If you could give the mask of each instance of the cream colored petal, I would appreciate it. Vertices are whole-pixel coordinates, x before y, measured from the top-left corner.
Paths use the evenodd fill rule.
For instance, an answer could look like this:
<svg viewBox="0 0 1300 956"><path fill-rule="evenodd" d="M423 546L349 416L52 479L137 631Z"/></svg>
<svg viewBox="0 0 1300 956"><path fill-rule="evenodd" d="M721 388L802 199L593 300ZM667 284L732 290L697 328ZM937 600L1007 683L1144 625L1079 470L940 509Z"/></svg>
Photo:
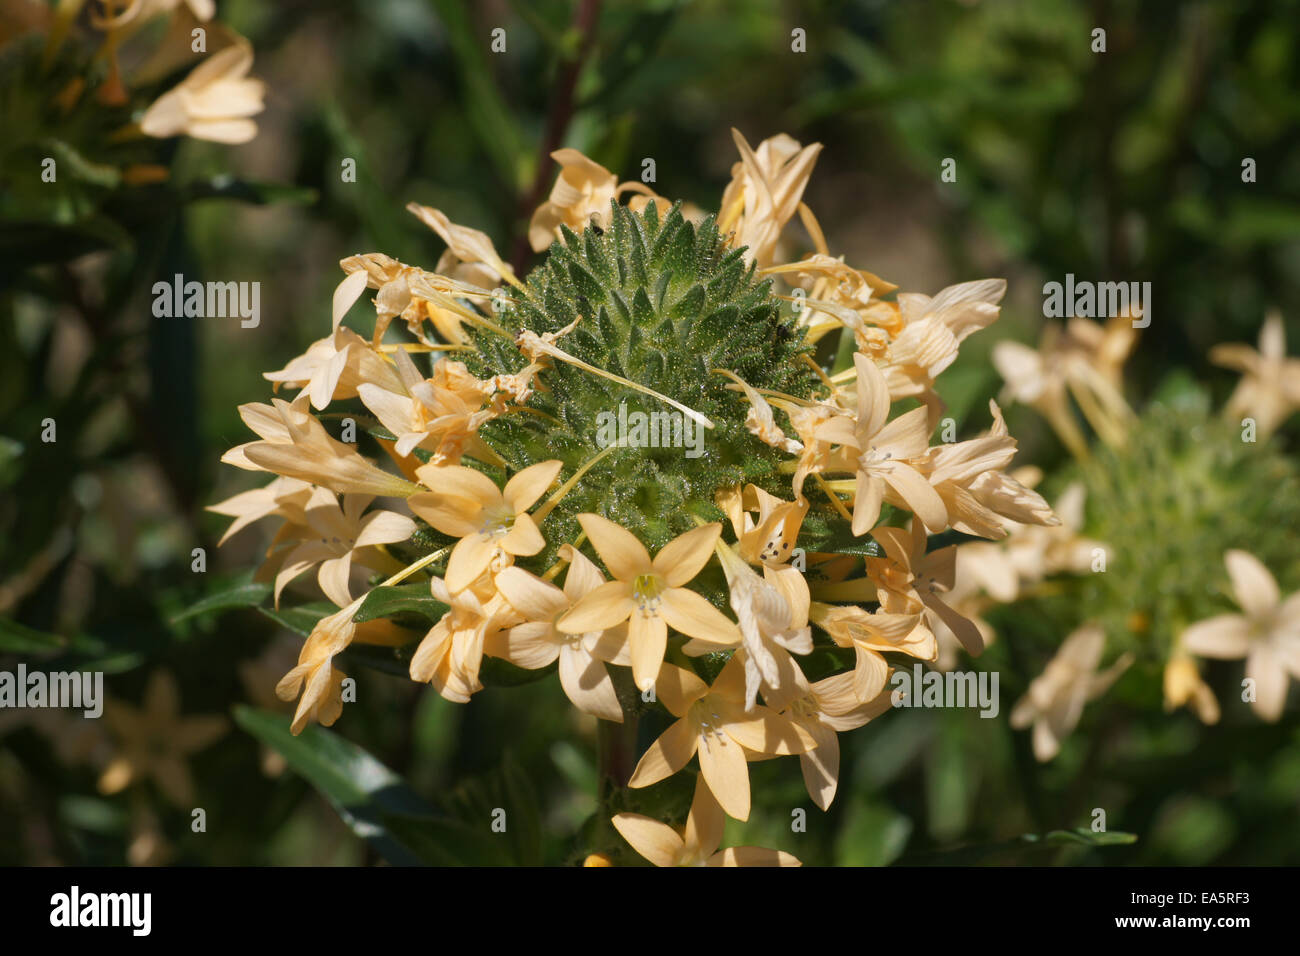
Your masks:
<svg viewBox="0 0 1300 956"><path fill-rule="evenodd" d="M545 546L545 540L532 517L526 514L520 514L514 520L510 530L499 542L499 547L507 553L518 556L529 556L539 553Z"/></svg>
<svg viewBox="0 0 1300 956"><path fill-rule="evenodd" d="M631 661L634 680L639 690L646 691L653 687L663 661L667 643L667 627L663 618L657 614L646 614L634 609L631 614L629 629L629 641Z"/></svg>
<svg viewBox="0 0 1300 956"><path fill-rule="evenodd" d="M669 626L680 633L716 644L729 646L739 644L741 639L739 627L700 595L684 588L670 588L661 594L660 613Z"/></svg>
<svg viewBox="0 0 1300 956"><path fill-rule="evenodd" d="M713 548L720 535L721 527L720 523L710 523L696 528L679 536L667 544L656 556L653 562L654 571L662 576L670 587L679 588L697 575L707 563L713 552Z"/></svg>
<svg viewBox="0 0 1300 956"><path fill-rule="evenodd" d="M686 719L678 719L643 753L629 781L629 787L637 788L649 786L674 774L684 768L696 751L699 740L698 733Z"/></svg>
<svg viewBox="0 0 1300 956"><path fill-rule="evenodd" d="M1243 615L1225 614L1195 623L1185 630L1181 637L1181 644L1188 652L1203 657L1222 659L1238 659L1246 656L1250 646L1250 622Z"/></svg>
<svg viewBox="0 0 1300 956"><path fill-rule="evenodd" d="M575 602L585 596L605 582L603 575L591 560L567 543L559 549L558 557L569 563L563 590L569 600Z"/></svg>
<svg viewBox="0 0 1300 956"><path fill-rule="evenodd" d="M359 270L348 275L336 288L333 294L332 305L332 328L337 330L343 318L363 293L367 285L369 275L363 270Z"/></svg>
<svg viewBox="0 0 1300 956"><path fill-rule="evenodd" d="M569 643L560 649L558 670L561 684L567 696L582 711L608 721L623 723L623 712L613 685L604 664Z"/></svg>
<svg viewBox="0 0 1300 956"><path fill-rule="evenodd" d="M1252 707L1260 718L1274 724L1281 718L1286 703L1288 676L1270 646L1264 642L1256 642L1247 659L1245 671L1246 676L1254 680L1256 697Z"/></svg>
<svg viewBox="0 0 1300 956"><path fill-rule="evenodd" d="M683 833L683 839L686 856L695 861L701 861L715 853L721 842L725 826L725 813L702 778L697 778L693 799Z"/></svg>
<svg viewBox="0 0 1300 956"><path fill-rule="evenodd" d="M855 693L859 700L874 698L882 691L888 678L889 668L884 658L877 652L858 646L854 671Z"/></svg>
<svg viewBox="0 0 1300 956"><path fill-rule="evenodd" d="M747 762L742 746L724 735L703 734L699 739L698 754L702 775L710 790L728 815L738 820L745 821L749 818L751 799Z"/></svg>
<svg viewBox="0 0 1300 956"><path fill-rule="evenodd" d="M488 570L499 543L495 538L476 533L472 533L461 539L453 548L448 563L445 578L448 589L453 595L463 591L475 582L482 574Z"/></svg>
<svg viewBox="0 0 1300 956"><path fill-rule="evenodd" d="M552 460L539 463L524 469L510 479L502 492L505 502L512 512L517 515L526 511L545 494L558 476L562 467L562 461Z"/></svg>
<svg viewBox="0 0 1300 956"><path fill-rule="evenodd" d="M701 679L690 671L673 664L664 663L656 677L655 686L656 698L663 703L670 712L679 717L684 716L691 704L705 696L709 689Z"/></svg>
<svg viewBox="0 0 1300 956"><path fill-rule="evenodd" d="M854 357L854 363L857 374L857 412L858 426L860 433L869 438L876 435L886 423L890 408L890 399L889 390L883 374L871 359L859 351Z"/></svg>
<svg viewBox="0 0 1300 956"><path fill-rule="evenodd" d="M668 825L639 814L620 813L613 816L611 821L620 834L641 856L656 866L663 867L677 866L683 852L683 841L681 836Z"/></svg>
<svg viewBox="0 0 1300 956"><path fill-rule="evenodd" d="M354 547L358 548L375 545L402 542L411 537L415 530L415 525L411 518L391 511L373 511L363 518L360 531L355 540Z"/></svg>
<svg viewBox="0 0 1300 956"><path fill-rule="evenodd" d="M883 480L860 471L856 478L855 496L851 529L854 536L861 536L873 530L879 518L884 496L885 484Z"/></svg>
<svg viewBox="0 0 1300 956"><path fill-rule="evenodd" d="M833 800L837 789L840 758L840 750L837 736L834 731L817 721L807 721L802 727L817 740L817 747L800 754L801 769L808 793L818 807L825 812Z"/></svg>
<svg viewBox="0 0 1300 956"><path fill-rule="evenodd" d="M583 598L557 622L557 628L565 633L576 634L607 629L622 623L634 612L636 606L631 597L631 585L622 581L612 581L600 586Z"/></svg>
<svg viewBox="0 0 1300 956"><path fill-rule="evenodd" d="M568 597L558 587L516 567L508 567L495 575L494 581L499 592L512 607L530 621L545 621L549 626L554 617L569 607Z"/></svg>
<svg viewBox="0 0 1300 956"><path fill-rule="evenodd" d="M764 708L758 708L752 712L727 720L723 728L726 734L744 747L758 753L788 755L801 753L811 748L817 742L805 730L785 717L779 716Z"/></svg>
<svg viewBox="0 0 1300 956"><path fill-rule="evenodd" d="M417 469L417 475L424 486L443 496L470 499L485 507L503 503L502 493L488 476L474 469L457 465L446 465L438 466L427 464Z"/></svg>
<svg viewBox="0 0 1300 956"><path fill-rule="evenodd" d="M318 571L318 582L326 596L340 608L345 607L352 602L349 583L351 571L351 553L323 562Z"/></svg>
<svg viewBox="0 0 1300 956"><path fill-rule="evenodd" d="M407 499L407 505L413 513L443 533L453 537L461 538L479 533L481 508L477 501L463 497L449 496L439 492L418 492Z"/></svg>
<svg viewBox="0 0 1300 956"><path fill-rule="evenodd" d="M751 846L725 848L711 857L704 864L710 867L801 867L801 863L797 858L786 852Z"/></svg>
<svg viewBox="0 0 1300 956"><path fill-rule="evenodd" d="M1240 550L1230 550L1225 555L1225 562L1238 603L1249 617L1263 618L1276 608L1280 599L1278 586L1272 574L1255 556Z"/></svg>
<svg viewBox="0 0 1300 956"><path fill-rule="evenodd" d="M535 621L518 625L510 629L497 638L496 645L502 652L501 656L517 666L527 669L540 669L548 666L559 657L561 646L555 639L553 627L547 622Z"/></svg>
<svg viewBox="0 0 1300 956"><path fill-rule="evenodd" d="M937 533L945 529L948 523L948 513L943 500L926 479L909 465L897 463L885 474L885 480L902 498L909 508L929 531Z"/></svg>
<svg viewBox="0 0 1300 956"><path fill-rule="evenodd" d="M630 582L640 575L652 573L653 566L648 552L636 537L620 526L599 515L591 514L579 514L578 520L596 550L612 575L620 580Z"/></svg>

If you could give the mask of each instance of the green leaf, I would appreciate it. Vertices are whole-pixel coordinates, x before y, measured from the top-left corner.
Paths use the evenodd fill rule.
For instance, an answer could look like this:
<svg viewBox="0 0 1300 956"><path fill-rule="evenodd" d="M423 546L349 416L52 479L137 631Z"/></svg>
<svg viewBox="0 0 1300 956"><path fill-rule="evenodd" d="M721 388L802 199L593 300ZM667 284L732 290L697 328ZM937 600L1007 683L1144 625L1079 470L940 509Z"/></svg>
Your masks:
<svg viewBox="0 0 1300 956"><path fill-rule="evenodd" d="M23 654L46 652L56 652L66 647L66 639L60 636L36 630L6 618L0 618L0 652Z"/></svg>
<svg viewBox="0 0 1300 956"><path fill-rule="evenodd" d="M233 712L237 723L252 736L281 754L292 769L305 779L327 799L348 826L393 865L470 865L505 864L505 842L494 839L486 821L481 831L438 813L406 784L404 780L363 749L324 728L311 724L298 737L291 734L286 716L242 705Z"/></svg>
<svg viewBox="0 0 1300 956"><path fill-rule="evenodd" d="M105 648L102 641L88 635L64 636L41 631L7 618L0 618L0 653L27 654L57 653L63 651L74 651L89 654L102 654Z"/></svg>
<svg viewBox="0 0 1300 956"><path fill-rule="evenodd" d="M209 199L228 199L256 205L286 204L305 205L315 204L319 197L315 189L290 185L242 180L226 174L209 179L196 181L186 184L182 190L182 198L186 201Z"/></svg>
<svg viewBox="0 0 1300 956"><path fill-rule="evenodd" d="M398 586L376 587L365 598L353 618L354 622L361 623L402 613L416 614L435 624L448 610L448 606L431 597L428 581Z"/></svg>
<svg viewBox="0 0 1300 956"><path fill-rule="evenodd" d="M520 160L523 154L516 123L493 81L493 72L483 52L487 47L484 38L476 36L468 14L468 7L457 0L433 0L433 4L446 31L457 63L466 118L503 182L516 189L523 185L523 172Z"/></svg>
<svg viewBox="0 0 1300 956"><path fill-rule="evenodd" d="M248 579L248 575L240 575L226 587L198 601L170 619L173 624L188 619L240 607L252 607L258 605L271 594L272 586L269 582L255 582Z"/></svg>
<svg viewBox="0 0 1300 956"><path fill-rule="evenodd" d="M306 637L310 635L316 624L323 618L336 610L334 606L321 602L284 610L277 610L273 608L257 607L258 611L285 628Z"/></svg>

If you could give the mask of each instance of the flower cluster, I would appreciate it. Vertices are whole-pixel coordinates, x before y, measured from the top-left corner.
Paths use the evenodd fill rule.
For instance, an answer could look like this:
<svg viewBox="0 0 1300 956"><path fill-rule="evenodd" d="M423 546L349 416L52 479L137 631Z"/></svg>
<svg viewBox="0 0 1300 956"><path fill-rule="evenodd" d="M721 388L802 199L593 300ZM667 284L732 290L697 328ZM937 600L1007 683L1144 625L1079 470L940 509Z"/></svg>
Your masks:
<svg viewBox="0 0 1300 956"><path fill-rule="evenodd" d="M933 386L966 337L995 321L1006 285L998 279L963 283L930 296L906 293L833 255L803 194L820 148L778 135L753 148L735 132L739 156L716 216L686 209L568 149L555 153L561 176L531 223L530 240L546 258L522 280L482 234L421 205L407 207L448 246L433 273L374 252L343 259L330 333L266 379L298 396L239 408L258 440L230 450L223 461L275 477L212 508L235 519L231 533L263 517L280 522L261 573L277 594L309 570L338 611L321 617L277 692L298 705L291 729L337 720L343 706L340 655L353 643L378 643L406 653L411 677L462 703L482 689L489 660L531 672L553 667L574 706L605 721L624 722L652 707L672 720L638 762L627 785L645 788L699 762L696 796L683 832L639 814L617 813L612 823L652 863L792 863L789 855L747 847L718 851L723 813L745 821L751 810L749 761L797 754L810 795L824 810L836 794L839 733L859 727L888 709L891 660L935 660L941 631L976 655L985 645L979 627L951 601L958 548L929 549L930 536L949 530L995 540L1016 529L1060 523L1039 493L1006 471L1017 448L995 403L987 435L930 445L945 408ZM667 424L688 419L707 431L703 455L686 457L680 447L597 443L597 416L626 402ZM368 602L413 577L439 612L422 638L395 616L375 616ZM356 401L329 421L352 420L390 469L330 433L319 412ZM342 323L368 288L376 319L368 338ZM787 227L797 215L814 248L791 259Z"/></svg>
<svg viewBox="0 0 1300 956"><path fill-rule="evenodd" d="M1274 723L1283 713L1289 677L1300 679L1300 595L1284 599L1267 563L1285 568L1293 563L1292 529L1300 516L1295 503L1300 481L1293 464L1266 440L1300 404L1300 360L1287 357L1281 317L1273 313L1262 326L1258 350L1241 343L1214 347L1210 361L1243 373L1218 422L1209 416L1207 398L1197 390L1157 399L1139 416L1124 398L1121 371L1137 336L1128 315L1117 316L1102 324L1075 317L1064 327L1046 326L1038 349L1007 341L996 344L992 359L1006 382L1004 397L1040 411L1078 461L1056 507L1063 523L1059 527L1015 529L1004 542L960 544L959 555L980 558L961 562L954 591L972 613L1032 595L1047 576L1063 572L1086 576L1078 592L1078 615L1086 621L1070 634L1010 714L1013 727L1031 728L1036 758L1050 761L1079 721L1086 703L1102 694L1133 663L1146 660L1162 669L1165 709L1188 707L1207 725L1221 719L1219 700L1203 677L1201 659L1246 659L1243 697L1261 718ZM1219 595L1233 599L1243 613L1220 613ZM1101 668L1109 646L1114 663ZM1090 444L1085 425L1099 441Z"/></svg>

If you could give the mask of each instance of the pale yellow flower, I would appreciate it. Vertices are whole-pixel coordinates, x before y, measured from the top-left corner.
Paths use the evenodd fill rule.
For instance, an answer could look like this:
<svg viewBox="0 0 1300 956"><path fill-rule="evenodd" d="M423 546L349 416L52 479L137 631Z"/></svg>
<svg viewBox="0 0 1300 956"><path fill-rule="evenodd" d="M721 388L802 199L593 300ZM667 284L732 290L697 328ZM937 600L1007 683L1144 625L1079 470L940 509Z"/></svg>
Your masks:
<svg viewBox="0 0 1300 956"><path fill-rule="evenodd" d="M246 76L252 64L253 54L251 47L244 42L215 52L195 69L174 89L164 94L148 108L140 122L140 128L149 137L164 138L184 134L195 138L233 144L245 143L257 134L257 124L249 118L263 110L264 83Z"/></svg>
<svg viewBox="0 0 1300 956"><path fill-rule="evenodd" d="M582 514L577 518L614 580L595 588L558 621L559 629L569 634L609 629L630 620L629 635L633 677L642 692L654 686L666 649L668 627L719 648L740 644L740 630L703 597L685 587L707 564L722 527L714 522L686 532L664 546L652 561L645 547L631 533L600 515Z"/></svg>
<svg viewBox="0 0 1300 956"><path fill-rule="evenodd" d="M352 620L365 599L364 595L339 611L321 618L316 624L298 655L298 663L276 684L276 695L281 701L290 702L301 697L291 724L291 732L297 736L312 718L325 726L331 726L342 713L342 683L347 675L334 664L334 657L354 642L387 646L397 646L408 642L412 634L385 618L359 624Z"/></svg>
<svg viewBox="0 0 1300 956"><path fill-rule="evenodd" d="M1105 692L1132 662L1132 655L1126 654L1104 672L1097 671L1105 647L1105 634L1098 625L1088 624L1069 635L1041 674L1032 681L1025 695L1015 705L1010 716L1010 724L1015 730L1033 726L1033 753L1040 762L1051 760L1059 751L1062 740L1077 726L1085 705Z"/></svg>
<svg viewBox="0 0 1300 956"><path fill-rule="evenodd" d="M970 335L986 327L996 320L1000 311L999 303L1005 294L1007 281L1000 279L986 279L967 282L945 288L933 297L916 293L900 293L896 296L904 326L890 341L884 371L892 399L929 396L936 377L956 360L960 344Z"/></svg>
<svg viewBox="0 0 1300 956"><path fill-rule="evenodd" d="M755 152L738 130L732 129L732 135L742 160L733 166L732 179L724 192L719 217L719 230L732 233L731 245L745 248L745 260L764 268L772 264L781 232L800 207L803 194L822 146L818 143L804 147L784 133L763 141Z"/></svg>
<svg viewBox="0 0 1300 956"><path fill-rule="evenodd" d="M394 449L397 455L407 457L418 447L432 452L430 463L437 465L456 465L466 450L478 450L480 445L476 429L493 416L494 412L483 408L486 392L476 380L471 379L476 387L447 387L443 384L453 380L447 373L447 366L454 365L464 370L463 364L441 359L435 364L433 377L426 380L403 349L394 354L397 377L396 387L365 382L359 385L358 393L363 403L396 438ZM465 385L464 379L455 382L456 386Z"/></svg>
<svg viewBox="0 0 1300 956"><path fill-rule="evenodd" d="M872 529L879 518L882 503L886 501L912 511L926 527L935 532L943 530L948 524L948 513L943 500L917 468L928 449L930 426L927 409L918 407L889 422L890 396L884 376L870 359L859 353L854 357L857 376L857 411L855 420L838 419L819 433L825 438L852 451L847 469L856 471L852 529L854 535L863 535Z"/></svg>
<svg viewBox="0 0 1300 956"><path fill-rule="evenodd" d="M837 733L855 730L892 708L892 692L886 689L866 701L859 699L853 671L825 678L810 685L800 673L799 695L783 713L816 742L816 747L799 754L802 772L809 795L820 809L827 810L837 791L840 757Z"/></svg>
<svg viewBox="0 0 1300 956"><path fill-rule="evenodd" d="M442 578L432 578L430 584L432 596L450 608L422 640L412 658L409 671L413 681L432 684L441 696L454 702L465 703L482 687L479 677L485 646L504 629L513 626L521 617L504 599L485 576L472 587L453 593Z"/></svg>
<svg viewBox="0 0 1300 956"><path fill-rule="evenodd" d="M815 741L788 719L761 705L747 711L745 706L743 651L738 651L724 667L710 687L688 670L665 663L653 684L657 698L678 719L643 754L628 784L634 788L649 786L683 769L693 756L699 755L701 778L728 815L740 820L748 820L751 802L747 752L786 755L799 753L815 745Z"/></svg>
<svg viewBox="0 0 1300 956"><path fill-rule="evenodd" d="M1241 550L1229 550L1224 557L1235 600L1244 613L1220 615L1191 625L1181 636L1180 645L1185 651L1204 657L1227 659L1246 658L1245 674L1255 685L1254 711L1264 720L1276 723L1284 710L1289 676L1300 679L1300 591L1282 600L1277 582L1267 568L1253 555Z"/></svg>
<svg viewBox="0 0 1300 956"><path fill-rule="evenodd" d="M652 190L640 183L631 181L619 184L614 174L575 149L566 148L551 152L551 158L561 165L560 173L547 201L536 210L529 225L529 241L533 251L540 252L548 248L561 234L562 225L580 234L592 220L603 229L609 225L611 212L610 204L625 192L632 191L645 194L647 202L657 198Z"/></svg>
<svg viewBox="0 0 1300 956"><path fill-rule="evenodd" d="M376 547L408 540L415 531L415 522L408 516L382 509L364 512L373 499L368 495L349 494L343 496L341 508L337 494L323 488L314 488L299 520L290 520L281 528L271 546L266 570L274 570L274 601L278 608L283 587L318 564L318 583L327 597L340 608L352 603L350 580L354 567L376 571L394 571L395 561Z"/></svg>
<svg viewBox="0 0 1300 956"><path fill-rule="evenodd" d="M229 725L224 717L216 715L181 716L178 685L169 672L157 669L150 676L140 709L110 698L105 704L104 718L116 740L117 752L99 779L99 790L107 795L117 793L133 782L148 778L153 779L165 797L175 805L188 811L195 801L193 781L187 766L187 756L206 747L225 734Z"/></svg>
<svg viewBox="0 0 1300 956"><path fill-rule="evenodd" d="M1183 706L1188 706L1202 722L1208 725L1217 723L1221 715L1218 703L1213 692L1201 677L1196 659L1178 650L1170 658L1166 664L1163 675L1164 706L1166 711L1172 711Z"/></svg>
<svg viewBox="0 0 1300 956"><path fill-rule="evenodd" d="M532 517L526 513L555 481L563 464L558 459L532 465L513 476L502 489L483 473L463 466L422 466L417 472L424 486L438 490L414 495L407 501L411 510L441 532L460 539L454 547L447 565L446 584L453 594L463 591L488 570L500 570L516 557L537 554L546 543Z"/></svg>
<svg viewBox="0 0 1300 956"><path fill-rule="evenodd" d="M237 494L219 503L209 506L205 510L235 518L218 543L222 544L243 528L265 517L274 515L293 522L302 523L305 519L304 510L312 495L313 486L306 482L291 478L277 477L266 486Z"/></svg>
<svg viewBox="0 0 1300 956"><path fill-rule="evenodd" d="M808 586L801 571L791 567L780 570L764 566L762 578L730 547L718 540L715 548L728 583L730 604L737 617L744 650L746 707L752 709L761 689L766 705L780 711L798 694L795 676L799 669L791 654L809 655L813 648L808 620L810 601Z"/></svg>
<svg viewBox="0 0 1300 956"><path fill-rule="evenodd" d="M1300 407L1300 359L1287 358L1284 326L1279 312L1272 312L1268 316L1260 333L1258 350L1243 344L1223 344L1210 349L1209 358L1215 364L1241 372L1243 377L1226 404L1226 413L1235 418L1254 418L1259 433L1264 436L1272 434L1293 411Z"/></svg>
<svg viewBox="0 0 1300 956"><path fill-rule="evenodd" d="M587 557L568 544L560 548L560 557L569 563L563 590L517 567L506 568L494 577L501 596L526 620L499 635L491 653L526 669L544 668L557 660L561 685L572 703L584 712L609 721L623 723L623 711L604 662L626 666L630 664L625 627L574 634L565 633L556 627L556 621L577 602L605 582L603 575Z"/></svg>
<svg viewBox="0 0 1300 956"><path fill-rule="evenodd" d="M956 564L956 545L950 546L926 553L927 541L924 527L913 518L910 531L894 527L876 528L872 533L887 554L884 558L868 557L866 561L868 575L878 586L882 610L892 613L919 612L918 602L941 619L951 630L970 654L977 655L984 651L983 639L977 627L940 598L940 594L951 591L955 582Z"/></svg>
<svg viewBox="0 0 1300 956"><path fill-rule="evenodd" d="M512 268L499 256L489 237L483 232L453 223L441 210L411 202L405 208L441 237L449 248L437 264L436 272L490 288L504 281L516 286L520 284ZM490 280L483 284L482 279Z"/></svg>
<svg viewBox="0 0 1300 956"><path fill-rule="evenodd" d="M912 611L885 611L868 612L856 605L831 606L814 602L810 610L810 619L828 633L837 646L855 650L855 668L850 674L856 701L863 702L875 699L884 689L891 669L884 653L902 653L920 660L933 660L936 654L935 636L926 625L919 604Z"/></svg>
<svg viewBox="0 0 1300 956"><path fill-rule="evenodd" d="M788 566L794 552L799 532L810 505L806 498L788 502L774 496L750 483L742 490L737 486L721 489L715 497L718 504L730 521L738 541L738 553L745 561L779 570ZM756 519L751 514L752 510L759 512Z"/></svg>
<svg viewBox="0 0 1300 956"><path fill-rule="evenodd" d="M291 404L274 398L271 405L253 403L238 407L244 422L263 439L241 445L228 451L221 460L245 469L265 471L323 486L337 492L404 497L419 489L414 484L382 470L359 454L353 446L333 439L317 419L307 410L308 394L304 392Z"/></svg>
<svg viewBox="0 0 1300 956"><path fill-rule="evenodd" d="M331 335L312 343L304 354L293 359L280 371L263 373L263 378L274 383L277 389L282 385L304 389L310 397L310 404L319 411L326 408L331 401L356 397L361 384L396 391L401 389L401 380L395 369L361 337L346 327L338 326Z"/></svg>
<svg viewBox="0 0 1300 956"><path fill-rule="evenodd" d="M989 435L966 441L941 444L929 450L920 466L943 503L952 527L964 533L994 539L1006 537L1010 524L1058 525L1060 521L1042 497L1002 471L1016 454L1017 442L1008 433L1000 410L995 402L989 401L994 423Z"/></svg>
<svg viewBox="0 0 1300 956"><path fill-rule="evenodd" d="M800 866L799 861L788 853L756 847L736 847L719 850L725 823L724 812L701 777L697 783L691 808L682 831L640 814L620 813L613 816L611 822L628 843L644 858L659 867L682 866L734 867L739 866Z"/></svg>

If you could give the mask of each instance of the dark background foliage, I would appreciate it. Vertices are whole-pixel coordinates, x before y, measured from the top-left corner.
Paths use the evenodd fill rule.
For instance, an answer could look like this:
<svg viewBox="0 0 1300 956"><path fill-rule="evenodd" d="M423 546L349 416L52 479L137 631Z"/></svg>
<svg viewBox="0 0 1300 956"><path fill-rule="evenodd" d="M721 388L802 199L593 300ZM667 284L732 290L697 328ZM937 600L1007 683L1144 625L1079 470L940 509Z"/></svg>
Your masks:
<svg viewBox="0 0 1300 956"><path fill-rule="evenodd" d="M1300 3L1025 0L800 3L381 0L366 3L228 0L217 14L251 40L269 95L256 140L238 148L187 140L159 147L171 181L156 186L85 186L94 200L32 212L32 155L4 148L0 193L0 664L105 670L111 696L136 703L153 671L175 673L185 713L231 713L233 706L280 707L269 692L297 649L285 623L252 608L183 610L242 581L268 539L260 528L215 549L225 521L201 508L250 486L247 475L218 465L221 453L247 436L235 407L271 394L262 377L325 333L339 258L375 250L432 269L441 244L402 208L413 199L487 233L517 265L531 265L524 225L555 177L548 150L573 145L629 180L653 157L659 192L714 210L735 158L730 126L754 143L779 132L825 144L807 195L836 253L916 292L991 274L1011 285L1000 323L970 340L940 385L956 416L977 430L1000 383L987 354L998 339L1037 340L1044 281L1077 278L1152 282L1153 317L1128 368L1129 395L1139 405L1177 372L1223 401L1235 379L1206 361L1211 344L1256 339L1266 308L1280 309L1293 344L1300 341ZM150 782L104 797L95 783L112 741L90 756L65 754L72 729L7 718L0 735L0 863L351 863L409 858L567 860L591 847L583 824L596 808L595 736L549 679L515 688L492 687L461 708L395 674L355 665L359 694L334 731L285 740L282 720L239 709L227 735L189 759L208 832L191 832L191 808L170 805ZM727 839L788 849L808 862L1294 863L1300 860L1300 727L1294 714L1271 727L1231 708L1217 728L1159 710L1158 672L1128 678L1090 712L1058 761L1040 767L1005 721L1012 702L1071 624L1042 610L1009 608L992 618L1003 638L980 666L1002 671L1003 712L901 710L845 737L839 798L825 816L810 805L792 758L754 765L755 815ZM149 289L178 272L188 279L261 282L262 323L152 318ZM1056 471L1066 455L1031 411L1009 411L1025 460ZM1096 807L1137 843L1096 848L1062 835L1030 843L1020 836L1087 827ZM475 834L493 806L511 811L511 847L481 847ZM6 69L1 103L44 100L39 78ZM360 841L346 823L380 820L387 843ZM791 809L808 809L807 833L790 833ZM1295 418L1273 440L1294 454ZM493 28L506 29L507 52L489 51ZM1106 53L1090 51L1093 28L1106 29ZM58 442L40 441L44 419L58 422ZM807 53L791 52L793 29L806 30ZM207 571L191 571L194 547L206 549ZM956 159L956 182L940 180L943 159ZM1257 182L1241 181L1245 157L1257 163ZM357 162L356 183L339 177L347 158Z"/></svg>

